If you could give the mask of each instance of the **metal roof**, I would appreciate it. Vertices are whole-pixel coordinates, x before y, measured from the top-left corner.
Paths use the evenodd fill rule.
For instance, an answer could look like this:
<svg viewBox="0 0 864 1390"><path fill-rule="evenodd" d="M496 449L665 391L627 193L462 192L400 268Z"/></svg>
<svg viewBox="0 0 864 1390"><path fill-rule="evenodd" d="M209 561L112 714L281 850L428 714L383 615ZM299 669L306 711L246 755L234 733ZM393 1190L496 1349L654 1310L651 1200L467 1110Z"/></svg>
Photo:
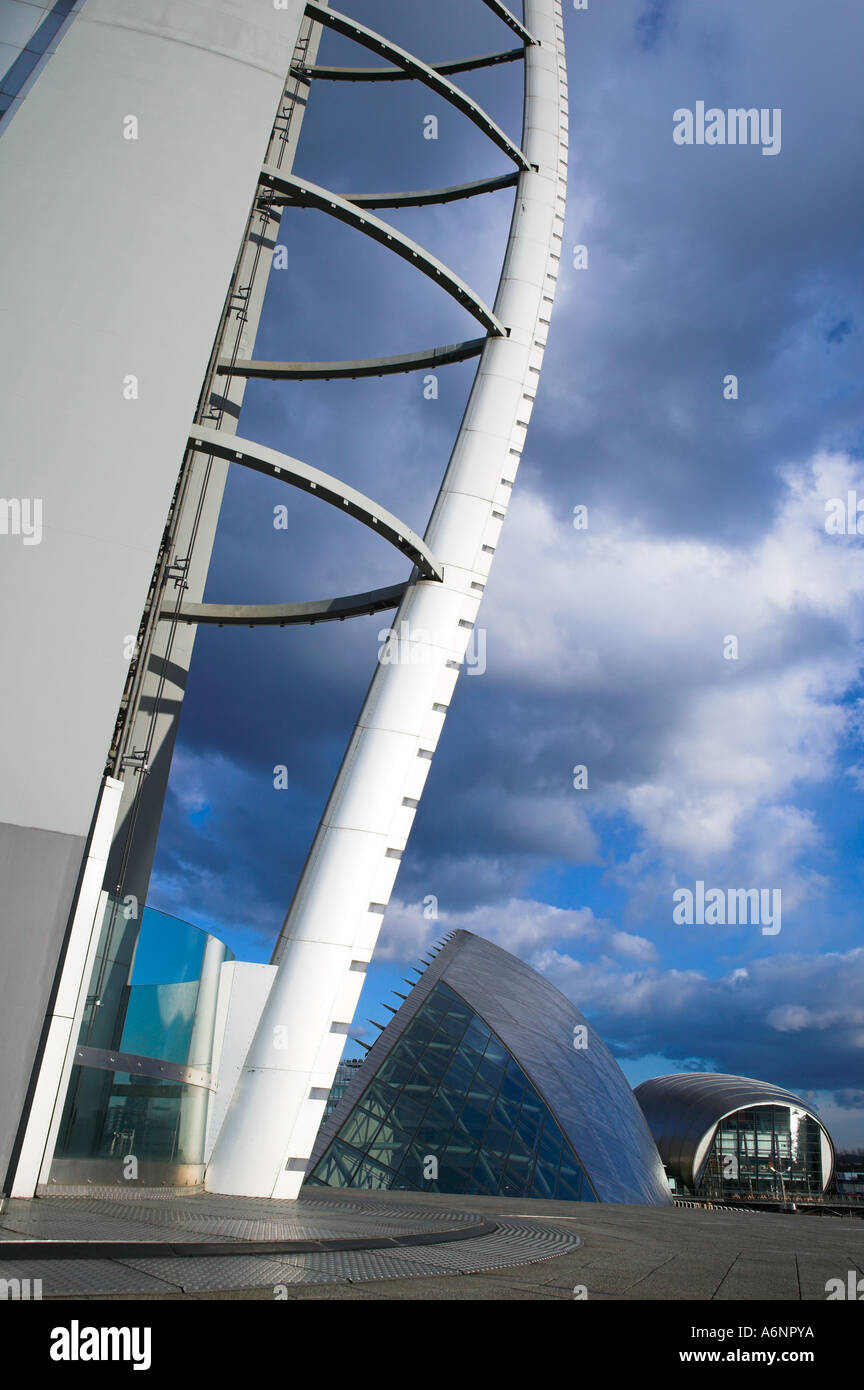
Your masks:
<svg viewBox="0 0 864 1390"><path fill-rule="evenodd" d="M691 1187L697 1186L710 1148L710 1140L717 1125L723 1117L745 1108L763 1105L786 1105L802 1110L819 1124L828 1141L833 1157L833 1146L812 1104L785 1088L752 1078L717 1073L689 1072L652 1078L639 1084L634 1093L645 1115L668 1173Z"/></svg>
<svg viewBox="0 0 864 1390"><path fill-rule="evenodd" d="M368 1053L348 1089L320 1131L306 1172L311 1172L383 1062L436 984L442 980L477 1013L514 1057L553 1114L584 1167L600 1201L664 1205L672 1200L658 1152L644 1117L617 1062L589 1022L548 980L506 951L484 939L460 930L451 935ZM585 1028L585 1047L574 1047L575 1028Z"/></svg>

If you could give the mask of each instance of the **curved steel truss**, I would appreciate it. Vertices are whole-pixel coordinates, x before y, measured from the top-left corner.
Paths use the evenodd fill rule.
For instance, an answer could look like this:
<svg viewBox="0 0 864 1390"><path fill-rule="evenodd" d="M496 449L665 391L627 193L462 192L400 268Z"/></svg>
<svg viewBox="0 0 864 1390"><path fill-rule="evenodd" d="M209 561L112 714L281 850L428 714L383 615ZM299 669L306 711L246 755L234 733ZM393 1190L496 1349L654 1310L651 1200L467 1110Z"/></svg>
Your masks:
<svg viewBox="0 0 864 1390"><path fill-rule="evenodd" d="M514 186L518 183L518 172L509 173L467 183L433 189L383 193L353 193L342 195L346 200L359 207L384 207L393 208L447 203ZM295 200L287 196L276 196L270 199L271 205L279 205Z"/></svg>
<svg viewBox="0 0 864 1390"><path fill-rule="evenodd" d="M258 206L310 208L326 213L377 242L433 280L480 324L487 336L394 356L317 362L263 361L235 357L219 359L215 373L228 378L283 380L355 379L434 369L479 356L489 338L506 338L510 330L461 278L421 246L372 212L371 208L420 206L450 202L516 186L524 173L536 171L523 152L477 104L450 81L446 75L525 58L525 47L432 66L352 18L309 0L304 11L310 19L385 57L394 66L384 69L341 69L295 64L291 75L306 81L316 76L341 80L419 80L467 117L518 166L513 172L442 188L401 192L340 194L265 163L260 172ZM306 464L235 437L227 444L221 431L198 429L190 436L189 447L260 471L309 491L378 531L413 562L422 579L442 580L441 566L414 531L368 498ZM173 622L225 625L296 625L359 616L396 606L407 590L404 584L366 593L297 604L181 604L172 598L164 602L159 617ZM530 46L537 42L498 0L483 0Z"/></svg>
<svg viewBox="0 0 864 1390"><path fill-rule="evenodd" d="M309 379L325 380L355 378L403 373L460 362L479 355L486 340L479 338L452 345L422 350L413 353L381 358L318 362L274 362L241 360L220 363L217 369L218 373L236 375L251 378L304 380Z"/></svg>
<svg viewBox="0 0 864 1390"><path fill-rule="evenodd" d="M272 957L277 970L210 1162L205 1185L214 1192L293 1198L298 1193L333 1078L460 669L464 664L530 420L560 265L566 185L567 109L561 0L523 0L524 24L499 0L482 2L521 39L525 73L522 137L518 147L447 75L516 58L513 51L432 66L355 21L310 0L305 15L376 53L390 69L335 69L294 62L303 80L384 81L417 79L460 111L515 163L517 173L442 189L386 194L338 194L265 164L259 206L315 207L378 242L435 281L482 325L484 338L394 357L335 362L272 362L236 357L217 366L223 377L290 379L369 376L424 368L480 354L474 383L431 518L422 539L366 498L299 462L241 439L220 443L198 427L191 435L192 444L308 489L385 535L415 566L405 585L303 605L197 605L179 610L180 620L237 624L318 622L399 607L385 634L372 681ZM491 309L447 267L368 209L443 203L513 185L516 193L500 283Z"/></svg>
<svg viewBox="0 0 864 1390"><path fill-rule="evenodd" d="M464 308L490 333L505 335L506 330L495 315L465 282L429 252L389 224L340 195L293 175L281 175L278 170L263 166L260 177L263 185L278 191L296 206L316 209L325 213L368 236L417 268L425 275L437 283Z"/></svg>
<svg viewBox="0 0 864 1390"><path fill-rule="evenodd" d="M418 80L465 115L496 145L522 169L529 168L528 162L524 154L481 107L451 82L443 74L376 32L349 17L309 0L305 8L306 15L336 32L357 42L387 59L407 76Z"/></svg>
<svg viewBox="0 0 864 1390"><path fill-rule="evenodd" d="M438 580L443 578L442 570L421 538L391 513L369 498L333 476L278 451L234 436L227 438L221 431L199 428L189 437L188 444L192 449L237 463L254 471L306 490L380 534L402 553L410 558L424 578Z"/></svg>
<svg viewBox="0 0 864 1390"><path fill-rule="evenodd" d="M177 621L182 623L223 626L286 626L340 620L357 616L370 615L398 607L408 587L406 582L359 594L302 603L255 605L224 605L205 603L183 605L176 615Z"/></svg>
<svg viewBox="0 0 864 1390"><path fill-rule="evenodd" d="M405 81L412 75L403 69L392 67L381 68L365 67L341 67L321 65L309 65L292 69L292 74L306 81L312 78L335 81ZM465 59L429 65L432 71L446 76L520 60L525 56L522 47Z"/></svg>

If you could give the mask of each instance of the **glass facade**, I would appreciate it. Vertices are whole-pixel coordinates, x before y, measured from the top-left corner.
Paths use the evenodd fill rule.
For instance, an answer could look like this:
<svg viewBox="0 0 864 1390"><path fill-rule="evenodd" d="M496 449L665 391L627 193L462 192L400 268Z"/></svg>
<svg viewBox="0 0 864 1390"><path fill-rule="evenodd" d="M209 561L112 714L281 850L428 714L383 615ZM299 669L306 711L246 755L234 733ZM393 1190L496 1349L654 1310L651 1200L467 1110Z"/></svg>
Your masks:
<svg viewBox="0 0 864 1390"><path fill-rule="evenodd" d="M140 926L121 901L109 898L78 1039L79 1062L73 1066L54 1156L56 1161L122 1160L131 1153L143 1163L201 1165L203 1157L216 1012L223 964L235 958L224 943L189 924L150 908L144 908Z"/></svg>
<svg viewBox="0 0 864 1390"><path fill-rule="evenodd" d="M82 1066L73 1066L63 1120L54 1159L99 1160L124 1160L129 1154L144 1162L177 1165L202 1163L203 1131L183 1125L183 1108L198 1099L201 1088L187 1084L168 1082L119 1071L114 1072Z"/></svg>
<svg viewBox="0 0 864 1390"><path fill-rule="evenodd" d="M782 1105L763 1105L742 1109L722 1119L717 1127L697 1191L700 1196L761 1197L784 1199L788 1195L816 1196L823 1192L820 1126L803 1109Z"/></svg>
<svg viewBox="0 0 864 1390"><path fill-rule="evenodd" d="M356 1071L360 1068L363 1063L359 1060L350 1059L339 1063L333 1083L325 1107L322 1123L336 1107L348 1088Z"/></svg>
<svg viewBox="0 0 864 1390"><path fill-rule="evenodd" d="M61 37L61 31L75 9L80 8L80 0L40 0L3 0L0 4L0 120L5 115L41 62L54 51Z"/></svg>
<svg viewBox="0 0 864 1390"><path fill-rule="evenodd" d="M549 1109L509 1051L483 1021L446 983L437 983L353 1107L306 1181L313 1185L593 1201L597 1198L583 1167Z"/></svg>

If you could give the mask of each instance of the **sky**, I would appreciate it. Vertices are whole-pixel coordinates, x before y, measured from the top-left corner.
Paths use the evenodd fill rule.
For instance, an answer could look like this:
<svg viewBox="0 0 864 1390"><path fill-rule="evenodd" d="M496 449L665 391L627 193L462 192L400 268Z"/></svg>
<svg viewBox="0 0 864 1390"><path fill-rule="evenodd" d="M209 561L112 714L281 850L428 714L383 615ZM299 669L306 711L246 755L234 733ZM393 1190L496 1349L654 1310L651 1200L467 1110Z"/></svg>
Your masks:
<svg viewBox="0 0 864 1390"><path fill-rule="evenodd" d="M569 178L562 273L526 448L479 617L486 670L461 674L351 1031L366 1041L409 964L454 927L486 936L539 970L591 1019L632 1083L685 1069L742 1073L792 1088L815 1103L840 1147L864 1146L864 943L862 939L864 536L826 524L856 489L864 512L863 91L864 11L841 0L591 1L583 11L564 3L570 99ZM307 629L201 630L197 640L148 903L218 933L243 960L268 959L375 664L386 614ZM250 383L238 432L342 477L423 532L462 415L475 363L440 368L437 399L426 399L422 373L362 382ZM411 267L317 211L286 210L279 236L287 266L272 273L254 356L266 359L321 359L394 354L477 336L473 319ZM294 172L341 193L433 187L506 172L513 166L459 113L418 84L315 83ZM408 578L403 560L364 528L269 479L232 469L205 599L240 602L298 601L373 588ZM340 0L342 10L432 62L513 47L511 34L479 0ZM449 205L380 213L436 255L492 303L513 202L510 189ZM776 144L677 144L675 112L754 107L773 122ZM676 921L674 893L710 888L761 890L781 915L742 925ZM455 79L517 141L521 122L521 64L508 64ZM350 41L325 33L318 61L349 65L376 61ZM424 139L425 116L438 116L437 140ZM287 528L273 527L278 505L288 505ZM275 767L287 767L287 787L274 787Z"/></svg>

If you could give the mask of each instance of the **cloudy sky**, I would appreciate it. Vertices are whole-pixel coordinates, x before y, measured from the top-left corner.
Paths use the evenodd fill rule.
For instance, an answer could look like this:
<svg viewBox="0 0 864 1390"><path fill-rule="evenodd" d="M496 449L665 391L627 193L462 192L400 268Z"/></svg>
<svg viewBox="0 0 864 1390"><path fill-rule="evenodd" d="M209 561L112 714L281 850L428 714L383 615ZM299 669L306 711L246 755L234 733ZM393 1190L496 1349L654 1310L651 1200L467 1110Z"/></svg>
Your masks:
<svg viewBox="0 0 864 1390"><path fill-rule="evenodd" d="M752 1074L811 1095L841 1145L864 1145L864 948L862 917L864 538L826 531L826 504L864 490L862 185L864 11L839 0L616 0L564 11L570 90L570 167L563 271L527 446L481 613L487 669L460 678L356 1019L358 1037L418 953L455 926L495 940L545 974L591 1018L632 1081L693 1068ZM149 902L219 932L244 959L267 960L372 672L386 615L312 629L200 632ZM423 531L465 403L474 363L440 369L437 400L424 399L422 374L358 383L251 383L239 432L342 476ZM314 359L392 354L476 336L474 321L410 267L321 214L292 209L282 219L287 268L272 273L256 357ZM465 119L418 84L321 84L313 89L295 172L342 193L466 182L513 167ZM230 479L206 597L214 601L303 600L394 583L407 575L398 555L332 510L238 468ZM512 46L510 33L479 0L344 0L341 8L433 62ZM381 213L493 300L514 195L508 190L448 206ZM675 144L673 113L698 103L782 112L780 152L747 146ZM782 929L674 922L672 893L695 885L780 891ZM521 128L521 65L511 64L458 79L514 139ZM352 65L375 61L348 41L325 34L319 61ZM423 139L426 115L438 116L438 140ZM275 530L272 509L285 502L289 526ZM274 788L274 766L287 766L289 787ZM738 399L723 398L728 376L738 377ZM574 528L574 507L587 507L587 528ZM574 767L585 766L588 787L574 788ZM575 246L587 247L587 267L573 266ZM429 895L438 901L437 921L423 916Z"/></svg>

